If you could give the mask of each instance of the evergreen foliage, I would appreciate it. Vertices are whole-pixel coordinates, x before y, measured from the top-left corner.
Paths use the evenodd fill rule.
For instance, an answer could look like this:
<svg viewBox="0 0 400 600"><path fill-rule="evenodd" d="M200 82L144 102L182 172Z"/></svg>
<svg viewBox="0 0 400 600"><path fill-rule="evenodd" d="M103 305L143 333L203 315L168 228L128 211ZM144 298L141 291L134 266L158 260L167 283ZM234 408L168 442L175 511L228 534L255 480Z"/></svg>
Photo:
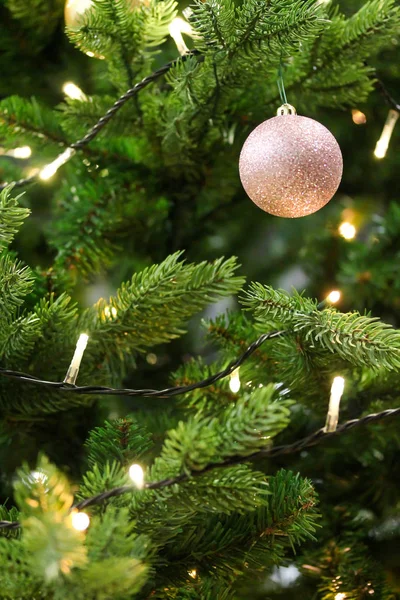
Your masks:
<svg viewBox="0 0 400 600"><path fill-rule="evenodd" d="M130 398L74 394L4 377L0 372L0 521L19 521L22 528L0 529L0 600L170 599L199 600L306 598L325 600L395 599L400 592L392 544L399 537L398 491L400 438L396 421L370 425L295 456L266 459L252 457L259 449L292 442L323 426L333 376L340 374L347 379L339 417L345 421L398 405L400 343L398 318L400 213L394 192L398 168L379 172L360 156L373 137L354 142L339 110L357 107L369 98L368 123L376 121L375 139L383 121L374 89L377 71L393 81L400 75L392 49L398 42L400 11L394 0L354 0L341 6L310 0L197 0L186 15L193 33L184 39L193 51L126 103L101 132L47 182L41 181L18 196L11 183L0 192L0 368L20 371L48 381L63 381L81 332L89 334L77 384L154 389L194 384L225 368L263 333L280 330L282 335L264 342L240 367L240 390L231 391L229 377L175 398ZM6 182L32 176L89 131L126 90L177 55L169 27L182 8L175 0L95 0L74 26L64 29L62 0L4 0L0 6L0 144L0 180ZM255 125L273 115L281 100L275 80L282 74L289 102L301 112L328 123L347 152L343 196L302 224L274 221L249 207L239 186L237 160L244 138ZM90 527L83 533L73 528L74 503L125 485L129 490L86 508ZM366 215L362 235L350 243L338 237L338 224L358 212ZM157 489L137 489L128 476L131 463L143 466L145 482L168 481ZM277 569L289 565L298 567L298 580L287 588L275 584ZM306 292L288 291L280 275L307 275ZM332 285L339 285L345 299L338 309L311 297L324 298ZM72 78L84 89L80 99L63 98L61 85ZM28 143L33 154L26 162L7 152ZM206 340L198 333L201 316Z"/></svg>

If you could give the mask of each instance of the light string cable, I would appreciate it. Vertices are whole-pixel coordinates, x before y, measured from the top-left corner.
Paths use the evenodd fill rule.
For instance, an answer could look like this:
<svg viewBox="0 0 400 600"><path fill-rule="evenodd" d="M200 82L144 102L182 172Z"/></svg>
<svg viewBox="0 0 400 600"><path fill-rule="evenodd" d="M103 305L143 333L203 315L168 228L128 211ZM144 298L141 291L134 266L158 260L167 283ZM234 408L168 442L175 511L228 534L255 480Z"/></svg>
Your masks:
<svg viewBox="0 0 400 600"><path fill-rule="evenodd" d="M71 393L80 394L129 396L154 397L165 398L187 393L193 390L207 387L229 375L251 356L265 341L283 336L289 331L282 330L263 334L248 347L238 358L233 361L224 369L212 375L201 381L185 386L176 386L162 390L146 389L141 389L137 390L126 388L121 389L102 386L88 385L90 386L76 386L67 379L61 382L55 382L47 381L26 373L6 369L0 367L0 375L27 383L46 387L55 390Z"/></svg>
<svg viewBox="0 0 400 600"><path fill-rule="evenodd" d="M186 482L194 477L200 476L215 469L227 467L258 458L273 458L298 452L306 448L316 445L336 436L345 433L355 427L375 422L394 416L400 415L400 407L388 409L378 413L372 413L361 418L349 420L338 426L336 430L328 432L323 427L310 435L290 444L263 448L247 456L234 456L218 463L211 463L201 470L184 473L174 477L152 482L144 482L140 489L155 490ZM100 504L112 497L117 497L129 493L138 492L138 485L126 485L107 490L74 504L70 511L80 510L87 507ZM0 529L12 530L19 529L22 524L18 521L0 521Z"/></svg>
<svg viewBox="0 0 400 600"><path fill-rule="evenodd" d="M185 61L191 56L199 56L199 62L205 59L198 50L194 49L185 54L164 65L136 84L121 96L85 135L84 137L69 145L67 149L71 152L67 159L60 163L63 164L75 153L71 151L80 150L89 144L109 122L124 105L129 100L138 94L143 89L166 73L181 61ZM40 171L29 177L20 179L11 183L14 188L23 186L34 183L40 179ZM7 187L10 183L7 182L0 185L0 191Z"/></svg>

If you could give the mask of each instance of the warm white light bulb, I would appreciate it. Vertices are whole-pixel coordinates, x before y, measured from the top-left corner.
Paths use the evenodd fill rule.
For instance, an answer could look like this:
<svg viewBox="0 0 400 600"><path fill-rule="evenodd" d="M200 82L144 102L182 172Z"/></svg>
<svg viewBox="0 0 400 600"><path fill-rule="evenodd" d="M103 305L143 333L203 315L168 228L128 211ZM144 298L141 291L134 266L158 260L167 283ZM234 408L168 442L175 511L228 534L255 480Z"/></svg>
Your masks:
<svg viewBox="0 0 400 600"><path fill-rule="evenodd" d="M129 475L134 484L141 490L144 486L144 472L142 468L139 464L134 464L130 466L129 471Z"/></svg>
<svg viewBox="0 0 400 600"><path fill-rule="evenodd" d="M174 40L176 44L178 50L181 55L186 54L189 50L182 36L182 32L193 37L193 31L191 25L186 21L180 17L175 17L172 21L169 26L169 31L170 35Z"/></svg>
<svg viewBox="0 0 400 600"><path fill-rule="evenodd" d="M385 157L389 144L393 130L399 116L399 113L395 110L391 109L388 114L380 139L377 141L375 149L374 154L376 158L381 159Z"/></svg>
<svg viewBox="0 0 400 600"><path fill-rule="evenodd" d="M197 577L197 570L195 569L191 569L193 570L188 571L188 575L194 579Z"/></svg>
<svg viewBox="0 0 400 600"><path fill-rule="evenodd" d="M89 517L86 513L82 512L76 512L72 514L72 527L78 531L82 531L86 530L89 526L90 522L90 518Z"/></svg>
<svg viewBox="0 0 400 600"><path fill-rule="evenodd" d="M71 148L67 148L64 152L59 155L56 159L41 169L39 176L42 180L48 180L57 172L58 168L64 164L75 154L75 150Z"/></svg>
<svg viewBox="0 0 400 600"><path fill-rule="evenodd" d="M341 223L338 229L339 233L344 239L349 240L354 239L354 238L356 234L356 230L355 226L350 223L345 221L346 222Z"/></svg>
<svg viewBox="0 0 400 600"><path fill-rule="evenodd" d="M26 159L30 157L32 153L32 149L28 146L24 146L22 147L18 147L12 150L11 150L7 153L9 156L13 156L15 158L22 159Z"/></svg>
<svg viewBox="0 0 400 600"><path fill-rule="evenodd" d="M335 599L333 600L345 600L346 598L346 594L344 593L339 593L335 595Z"/></svg>
<svg viewBox="0 0 400 600"><path fill-rule="evenodd" d="M326 299L333 304L338 302L340 300L341 296L341 292L337 290L332 290L328 295Z"/></svg>
<svg viewBox="0 0 400 600"><path fill-rule="evenodd" d="M43 180L47 180L51 178L57 171L57 168L52 164L48 164L50 165L46 165L41 171L39 177Z"/></svg>
<svg viewBox="0 0 400 600"><path fill-rule="evenodd" d="M367 120L366 116L364 113L357 109L352 109L352 119L355 124L360 125L365 124Z"/></svg>
<svg viewBox="0 0 400 600"><path fill-rule="evenodd" d="M63 91L69 98L77 100L83 100L85 99L85 95L81 89L75 84L72 82L65 82L62 88Z"/></svg>
<svg viewBox="0 0 400 600"><path fill-rule="evenodd" d="M334 290L330 292L327 297L326 300L333 304L337 303L340 300L341 296L341 292L337 290Z"/></svg>
<svg viewBox="0 0 400 600"><path fill-rule="evenodd" d="M330 398L328 411L325 428L325 432L331 432L336 430L339 416L339 412L340 402L343 394L345 382L344 377L338 376L334 378L331 388Z"/></svg>
<svg viewBox="0 0 400 600"><path fill-rule="evenodd" d="M239 375L239 368L236 368L230 375L230 380L229 385L230 389L233 393L237 393L240 389L241 385L241 383Z"/></svg>
<svg viewBox="0 0 400 600"><path fill-rule="evenodd" d="M72 360L67 372L64 382L73 385L75 384L78 373L83 355L86 348L89 337L86 333L80 334Z"/></svg>

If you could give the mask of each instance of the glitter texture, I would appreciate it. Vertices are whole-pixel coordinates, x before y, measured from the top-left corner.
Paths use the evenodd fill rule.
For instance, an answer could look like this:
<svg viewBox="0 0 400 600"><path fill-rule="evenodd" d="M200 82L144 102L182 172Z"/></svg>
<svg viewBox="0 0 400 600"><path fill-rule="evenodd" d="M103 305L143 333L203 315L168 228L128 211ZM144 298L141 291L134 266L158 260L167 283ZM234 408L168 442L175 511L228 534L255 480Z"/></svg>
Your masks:
<svg viewBox="0 0 400 600"><path fill-rule="evenodd" d="M314 213L328 203L335 193L341 181L343 166L342 155L337 141L327 128L311 118L294 115L284 115L274 117L260 124L248 137L242 149L239 164L240 177L245 190L254 203L263 210L276 216L293 218L305 216Z"/></svg>

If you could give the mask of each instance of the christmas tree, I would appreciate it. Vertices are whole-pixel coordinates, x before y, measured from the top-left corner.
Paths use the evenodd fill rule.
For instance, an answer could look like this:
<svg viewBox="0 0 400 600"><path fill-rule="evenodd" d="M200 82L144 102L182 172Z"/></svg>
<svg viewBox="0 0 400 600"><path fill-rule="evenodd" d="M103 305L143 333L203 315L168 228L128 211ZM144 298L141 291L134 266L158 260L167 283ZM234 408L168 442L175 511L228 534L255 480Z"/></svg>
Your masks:
<svg viewBox="0 0 400 600"><path fill-rule="evenodd" d="M330 600L393 599L400 597L399 549L399 446L400 336L398 316L400 293L400 210L396 200L396 130L389 148L390 135L400 110L398 49L400 10L393 0L335 2L320 0L196 0L194 5L168 0L5 0L1 3L0 200L0 599L312 599ZM247 196L239 177L239 156L249 134L262 123L267 133L241 159L240 173ZM283 132L283 123L306 128ZM268 166L262 161L273 146L273 156Z"/></svg>

